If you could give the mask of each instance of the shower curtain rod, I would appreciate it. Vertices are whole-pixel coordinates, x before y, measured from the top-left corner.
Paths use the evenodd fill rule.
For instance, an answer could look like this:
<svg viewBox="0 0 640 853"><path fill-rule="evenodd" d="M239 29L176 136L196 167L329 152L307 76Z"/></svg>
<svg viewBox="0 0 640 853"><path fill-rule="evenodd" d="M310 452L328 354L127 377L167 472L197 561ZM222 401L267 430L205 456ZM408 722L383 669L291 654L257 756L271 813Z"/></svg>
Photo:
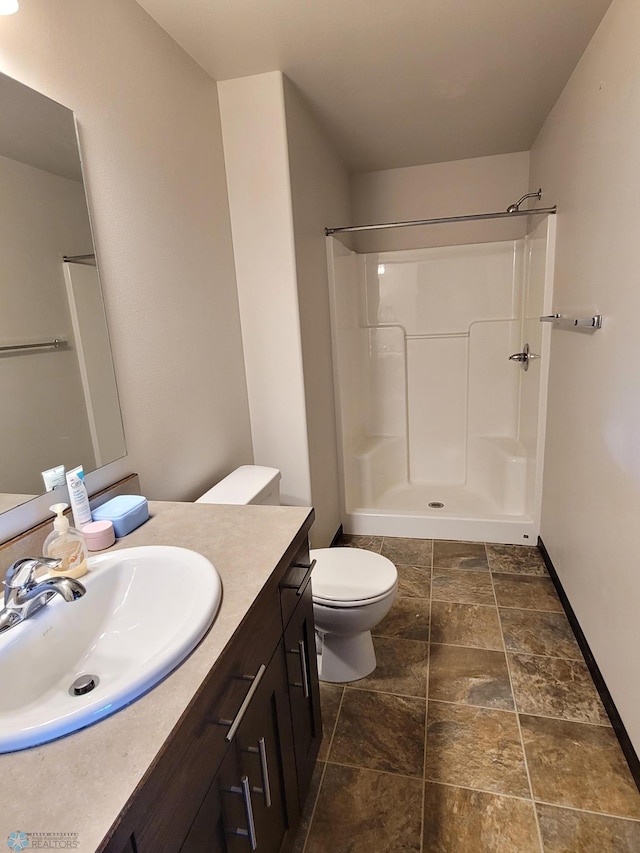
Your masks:
<svg viewBox="0 0 640 853"><path fill-rule="evenodd" d="M325 228L326 236L343 232L356 232L415 226L451 223L504 218L520 216L557 214L557 205L551 207L525 210L519 210L459 216L389 223L347 227Z"/></svg>

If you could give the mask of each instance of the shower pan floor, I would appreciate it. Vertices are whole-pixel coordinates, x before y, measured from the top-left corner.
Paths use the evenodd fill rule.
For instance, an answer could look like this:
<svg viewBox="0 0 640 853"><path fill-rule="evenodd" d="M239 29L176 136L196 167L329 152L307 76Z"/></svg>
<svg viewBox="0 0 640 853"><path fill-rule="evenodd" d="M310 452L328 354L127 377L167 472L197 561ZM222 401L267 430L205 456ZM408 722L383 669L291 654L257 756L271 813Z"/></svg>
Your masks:
<svg viewBox="0 0 640 853"><path fill-rule="evenodd" d="M404 483L388 489L371 506L354 508L347 511L343 524L344 533L358 535L381 535L414 538L438 538L467 541L484 541L508 544L536 544L538 532L530 515L507 515L491 497L462 484ZM430 507L429 503L443 503L444 507Z"/></svg>
<svg viewBox="0 0 640 853"><path fill-rule="evenodd" d="M474 518L487 515L493 517L501 514L500 508L490 497L467 486L455 484L449 485L422 483L410 483L396 486L386 491L375 504L374 508L417 512L421 514L425 511L436 514L454 514L458 516ZM429 507L429 503L441 503L445 506L441 508Z"/></svg>

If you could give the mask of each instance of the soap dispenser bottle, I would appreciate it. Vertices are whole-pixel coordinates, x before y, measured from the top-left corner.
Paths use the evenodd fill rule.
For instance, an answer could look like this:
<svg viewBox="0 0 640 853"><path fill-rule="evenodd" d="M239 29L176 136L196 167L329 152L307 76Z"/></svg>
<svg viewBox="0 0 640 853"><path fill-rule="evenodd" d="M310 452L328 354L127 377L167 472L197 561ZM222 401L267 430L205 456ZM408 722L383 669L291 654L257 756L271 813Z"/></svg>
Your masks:
<svg viewBox="0 0 640 853"><path fill-rule="evenodd" d="M49 534L44 543L44 550L45 556L62 560L60 567L54 570L50 570L53 574L62 575L73 578L80 578L88 572L87 557L87 547L84 538L80 532L70 526L68 518L63 514L68 505L63 503L52 505L49 509L57 515L53 523L53 531Z"/></svg>

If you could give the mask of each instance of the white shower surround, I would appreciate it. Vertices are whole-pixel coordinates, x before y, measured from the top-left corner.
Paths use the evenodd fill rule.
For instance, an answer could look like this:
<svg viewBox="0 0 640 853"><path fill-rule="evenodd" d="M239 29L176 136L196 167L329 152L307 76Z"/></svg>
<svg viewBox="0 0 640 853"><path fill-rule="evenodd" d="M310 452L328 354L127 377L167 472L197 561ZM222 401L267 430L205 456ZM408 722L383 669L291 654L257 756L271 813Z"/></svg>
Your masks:
<svg viewBox="0 0 640 853"><path fill-rule="evenodd" d="M342 521L346 533L498 542L536 545L539 530L543 449L550 329L538 317L551 311L555 217L546 217L527 237L517 240L359 255L346 249L336 238L328 238L337 417L342 473ZM532 361L526 373L507 358L526 342L540 358ZM443 508L429 508L431 501L445 504Z"/></svg>

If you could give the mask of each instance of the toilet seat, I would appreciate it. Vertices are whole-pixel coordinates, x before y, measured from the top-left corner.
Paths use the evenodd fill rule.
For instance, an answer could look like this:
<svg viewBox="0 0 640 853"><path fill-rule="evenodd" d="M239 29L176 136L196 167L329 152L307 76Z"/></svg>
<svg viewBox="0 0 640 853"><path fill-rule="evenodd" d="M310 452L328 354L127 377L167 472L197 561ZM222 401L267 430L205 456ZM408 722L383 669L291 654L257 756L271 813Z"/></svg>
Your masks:
<svg viewBox="0 0 640 853"><path fill-rule="evenodd" d="M397 587L397 570L392 562L378 553L356 548L339 547L310 550L310 558L317 560L312 576L313 602L331 608L345 608L362 606L375 603L385 598Z"/></svg>

